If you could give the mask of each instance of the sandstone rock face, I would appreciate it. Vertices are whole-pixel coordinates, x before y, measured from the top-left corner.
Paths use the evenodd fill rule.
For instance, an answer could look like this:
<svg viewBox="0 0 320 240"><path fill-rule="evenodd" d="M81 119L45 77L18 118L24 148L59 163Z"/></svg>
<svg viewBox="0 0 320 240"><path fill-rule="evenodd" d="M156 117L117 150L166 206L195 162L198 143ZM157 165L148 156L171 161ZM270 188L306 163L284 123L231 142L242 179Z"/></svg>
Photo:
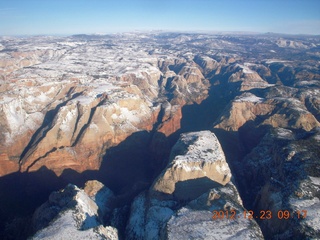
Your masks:
<svg viewBox="0 0 320 240"><path fill-rule="evenodd" d="M131 133L140 128L152 129L152 112L146 103L137 98L124 97L118 100L114 103L105 103L106 99L89 99L82 96L69 101L67 105L60 108L44 138L40 139L35 145L31 147L21 160L22 166L21 171L34 171L38 169L42 166L45 166L59 174L66 168L70 168L81 172L88 169L99 169L101 158L106 148L117 144L125 139ZM62 156L65 161L60 161Z"/></svg>
<svg viewBox="0 0 320 240"><path fill-rule="evenodd" d="M227 75L228 74L232 73L230 77L228 78L228 82L233 83L235 83L239 82L240 84L240 91L244 91L249 90L255 88L265 88L269 86L268 82L264 81L258 73L248 67L248 65L250 66L250 64L246 64L246 65L235 64L228 67L227 71Z"/></svg>
<svg viewBox="0 0 320 240"><path fill-rule="evenodd" d="M263 90L264 94L256 94L249 92L245 92L233 99L225 108L220 116L214 124L214 129L224 132L223 136L224 142L228 142L228 157L234 159L238 159L248 153L252 148L256 146L269 129L278 127L298 129L302 129L308 131L320 126L320 124L314 113L317 112L314 108L312 103L308 104L308 99L313 98L317 101L316 92L305 90L298 90L293 88L283 87L271 87L271 89ZM307 91L309 96L306 96Z"/></svg>
<svg viewBox="0 0 320 240"><path fill-rule="evenodd" d="M182 108L188 104L200 103L209 96L210 78L215 86L224 85L227 95L231 93L231 99L240 94L252 94L262 101L251 100L241 103L233 100L225 111L222 118L216 122L216 128L235 131L249 121L256 121L262 117L265 121L256 125L311 129L319 124L319 92L314 91L312 86L319 86L318 62L309 59L302 62L276 59L286 59L286 53L269 49L277 42L279 47L288 47L301 42L310 49L316 44L312 42L280 39L247 39L251 47L257 48L256 55L249 57L246 47L239 39L231 37L212 38L208 35L198 36L196 43L188 37L163 34L158 36L147 35L141 36L135 35L107 36L100 38L93 36L77 36L62 38L48 38L35 37L28 39L1 39L0 86L0 150L1 176L17 171L36 171L43 166L51 169L58 175L68 168L81 172L88 169L98 169L103 156L107 149L118 144L134 132L155 130L164 133L167 137L181 129ZM279 94L271 98L266 95L279 85L287 86L286 93L289 88L300 89L288 99ZM303 48L295 49L308 56L314 55Z"/></svg>
<svg viewBox="0 0 320 240"><path fill-rule="evenodd" d="M244 217L244 212L247 211L243 206L236 188L230 181L227 185L209 190L209 191L180 209L169 219L162 233L166 239L178 240L179 239L264 239L261 230L256 222ZM226 214L235 213L234 219L229 219L230 216L226 217L226 215ZM220 219L215 211L223 211L225 215L220 214Z"/></svg>
<svg viewBox="0 0 320 240"><path fill-rule="evenodd" d="M102 223L102 218L106 211L106 207L113 195L111 191L103 186L102 184L96 181L92 181L87 183L84 191L73 185L69 185L64 189L59 192L55 192L51 194L49 200L36 211L33 218L34 229L39 231L30 239L102 239L118 240L118 234L116 229L112 227L104 227Z"/></svg>
<svg viewBox="0 0 320 240"><path fill-rule="evenodd" d="M221 230L227 233L224 237L261 238L261 233L255 223L239 218L235 221L216 221L213 225L209 219L212 209L235 206L237 213L245 211L237 196L240 192L245 207L253 211L272 210L275 218L265 221L257 221L267 239L288 239L295 235L301 238L316 238L318 232L318 157L318 132L320 117L320 84L319 39L315 37L267 35L226 35L166 33L132 33L100 36L40 37L20 38L0 37L0 185L3 203L0 207L0 239L5 231L10 234L18 229L10 214L20 215L19 208L26 210L35 195L42 199L47 198L47 193L57 189L67 182L77 183L96 178L102 181L116 193L110 205L100 204L108 195L98 183L88 184L84 193L98 206L93 215L98 214L97 226L108 224L118 228L120 237L131 239L190 238L218 238ZM307 210L309 216L303 219L277 220L278 209L292 211ZM169 157L171 148L180 133L209 130L215 133L224 151L210 131L183 135ZM54 207L47 214L73 223L68 211L66 216L54 210L62 207ZM27 200L10 210L11 202ZM229 166L232 170L233 181L237 189L231 183ZM184 235L184 225L192 230ZM89 228L85 234L96 234ZM39 190L35 182L41 182Z"/></svg>
<svg viewBox="0 0 320 240"><path fill-rule="evenodd" d="M203 56L199 55L195 57L195 62L204 70L204 74L206 75L211 73L213 71L217 70L220 64L215 60L207 56Z"/></svg>
<svg viewBox="0 0 320 240"><path fill-rule="evenodd" d="M251 93L244 93L238 97L230 104L222 115L215 127L231 131L238 131L243 125L249 121L255 121L258 116L260 122L255 126L264 125L270 125L273 127L284 127L301 128L309 131L315 127L320 126L320 124L311 112L309 112L305 106L304 103L294 98L261 98Z"/></svg>
<svg viewBox="0 0 320 240"><path fill-rule="evenodd" d="M152 190L153 192L172 196L175 200L182 200L193 199L201 194L203 189L207 189L217 183L223 185L224 185L230 181L231 173L220 145L215 135L209 131L205 131L201 132L182 134L179 140L172 149L170 156L170 163L157 179L153 185Z"/></svg>
<svg viewBox="0 0 320 240"><path fill-rule="evenodd" d="M216 238L220 235L226 237L240 237L252 239L262 239L261 231L255 221L243 217L244 208L236 187L230 181L231 173L220 145L214 134L209 131L183 133L171 152L171 160L164 172L159 175L150 189L136 197L131 207L129 222L126 228L126 239L177 239L194 237L199 238ZM100 239L117 239L117 229L110 227L102 227L103 219L110 218L113 202L118 200L110 190L97 181L88 181L82 190L73 185L69 185L63 190L51 194L48 201L37 210L33 217L33 226L37 232L31 239L54 239L58 237L70 237ZM239 217L232 219L227 218L213 219L213 211L232 211L236 212Z"/></svg>
<svg viewBox="0 0 320 240"><path fill-rule="evenodd" d="M160 121L162 123L157 127L158 131L168 136L173 133L180 129L180 123L182 116L181 108L177 105L173 106L168 102L164 102L163 104L162 102L161 109L162 107L160 114L163 113L163 115Z"/></svg>
<svg viewBox="0 0 320 240"><path fill-rule="evenodd" d="M53 109L57 107L65 97L65 96L72 87L72 85L66 84L64 89L61 84L53 85L47 88L37 87L19 89L20 93L18 94L12 93L6 96L2 96L5 100L0 107L0 111L2 114L1 128L5 130L2 133L2 143L0 148L3 156L0 161L7 159L13 169L5 171L1 168L2 175L4 175L20 168L20 160L25 148L33 137L36 137L37 133L41 128L41 125L51 117L51 113L45 114L47 110L45 106ZM30 90L34 95L28 95ZM46 130L39 132L42 133Z"/></svg>
<svg viewBox="0 0 320 240"><path fill-rule="evenodd" d="M127 226L126 233L127 239L224 239L237 239L241 238L248 239L264 239L260 229L255 220L251 220L243 217L244 211L248 211L243 206L235 186L230 182L223 186L212 188L202 195L186 204L173 200L160 200L151 196L146 193L139 195L134 201L131 207L131 212L129 222ZM214 211L220 211L229 212L234 211L236 215L236 219L229 219L225 217L221 218L213 219Z"/></svg>
<svg viewBox="0 0 320 240"><path fill-rule="evenodd" d="M214 134L208 131L183 134L173 148L171 152L171 161L163 172L158 177L148 192L141 193L132 203L129 221L126 230L126 239L215 239L232 237L236 238L263 239L261 231L255 220L250 220L247 218L242 218L242 214L245 210L236 188L230 181L231 173L219 143ZM235 219L222 218L220 219L213 219L213 210L220 211L227 211L232 210L238 213Z"/></svg>
<svg viewBox="0 0 320 240"><path fill-rule="evenodd" d="M246 197L251 198L249 202L253 203L252 208L258 212L263 209L267 209L272 211L273 216L272 220L261 222L261 226L267 237L286 239L293 237L297 237L301 239L317 238L320 234L319 223L319 213L320 209L319 196L319 179L320 175L319 170L319 127L310 132L302 132L281 128L277 128L264 137L257 147L253 149L251 153L247 155L242 163L243 167L241 174L241 178L247 189L253 190L246 192ZM285 221L281 213L285 211L291 214L286 216Z"/></svg>
<svg viewBox="0 0 320 240"><path fill-rule="evenodd" d="M116 42L119 48L115 49L107 47L102 39L97 45L92 41L88 44L87 40L75 37L64 39L57 38L53 41L43 38L34 38L29 41L2 41L3 48L16 49L15 51L1 52L0 72L1 76L0 99L0 160L1 166L0 177L16 171L32 172L44 167L54 171L59 177L65 169L72 169L80 172L99 169L102 158L108 148L117 145L133 133L141 131L158 131L168 136L180 129L181 109L185 104L199 103L207 97L209 83L195 63L173 53L163 57L149 54L149 45L142 52L132 48L130 38L128 42ZM32 46L41 50L29 51ZM164 112L163 117L158 114Z"/></svg>

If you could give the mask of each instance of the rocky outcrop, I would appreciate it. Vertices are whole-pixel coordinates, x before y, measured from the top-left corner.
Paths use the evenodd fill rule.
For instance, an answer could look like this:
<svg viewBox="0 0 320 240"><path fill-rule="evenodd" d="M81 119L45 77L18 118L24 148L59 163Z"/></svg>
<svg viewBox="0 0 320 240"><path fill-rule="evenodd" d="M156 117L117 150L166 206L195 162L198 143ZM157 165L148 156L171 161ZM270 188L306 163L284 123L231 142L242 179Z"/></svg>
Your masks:
<svg viewBox="0 0 320 240"><path fill-rule="evenodd" d="M197 55L194 60L203 70L204 71L204 75L208 75L212 73L218 69L220 65L217 61L207 56L205 56Z"/></svg>
<svg viewBox="0 0 320 240"><path fill-rule="evenodd" d="M142 193L136 197L131 206L130 215L126 229L126 239L172 239L191 238L205 238L214 239L220 237L225 238L229 237L255 239L263 239L261 232L256 222L243 215L246 210L243 206L238 192L234 184L230 182L231 174L220 145L214 134L208 131L184 134L183 133L171 152L171 161L165 170L159 176L149 190ZM33 218L33 227L36 232L31 239L80 238L101 239L118 239L117 228L103 226L103 220L115 218L114 214L119 211L113 208L118 198L107 188L97 181L88 181L83 190L70 183L65 189L51 194L48 201L35 211ZM217 215L216 211L234 215ZM173 185L174 189L170 189Z"/></svg>
<svg viewBox="0 0 320 240"><path fill-rule="evenodd" d="M33 217L33 227L37 231L31 239L55 239L59 238L64 239L107 239L114 240L118 239L118 234L116 229L112 227L103 227L103 215L108 213L108 203L112 200L113 194L110 190L105 187L100 183L96 181L92 181L87 183L84 191L73 185L69 184L66 188L58 192L55 192L50 195L49 200L36 211Z"/></svg>
<svg viewBox="0 0 320 240"><path fill-rule="evenodd" d="M269 125L273 127L284 127L301 128L309 131L310 130L320 125L314 115L308 111L303 102L299 101L298 99L289 97L285 98L278 97L272 98L262 98L247 92L234 99L227 107L215 126L215 128L220 128L229 131L237 131L246 123L250 121L257 121L256 127L263 125ZM255 120L259 117L258 121Z"/></svg>
<svg viewBox="0 0 320 240"><path fill-rule="evenodd" d="M230 181L231 174L220 145L214 134L208 131L183 134L173 148L171 152L170 162L165 169L158 177L148 192L145 192L136 197L132 204L129 221L126 230L126 239L188 239L192 238L203 239L211 239L232 237L236 238L263 239L261 232L255 220L250 220L242 215L245 210L240 199L237 189ZM235 220L228 217L215 218L214 211L230 211L233 210L236 215Z"/></svg>
<svg viewBox="0 0 320 240"><path fill-rule="evenodd" d="M265 95L261 94L260 97L252 93L248 92L243 93L230 102L224 110L219 118L214 124L215 131L223 131L221 137L226 144L228 156L232 159L239 159L247 153L258 144L261 139L267 132L269 130L276 127L287 127L295 129L302 129L308 131L320 125L314 114L309 111L309 109L314 112L313 108L311 104L307 107L305 101L301 96L300 101L297 96L299 93L286 88L271 87ZM279 95L282 95L286 97L280 97Z"/></svg>
<svg viewBox="0 0 320 240"><path fill-rule="evenodd" d="M236 188L230 181L229 183L222 187L213 188L196 199L190 202L185 206L179 209L169 220L161 233L165 239L177 240L180 239L264 239L261 230L256 222L248 219L248 216L245 216L247 210L243 206Z"/></svg>
<svg viewBox="0 0 320 240"><path fill-rule="evenodd" d="M264 137L257 147L252 150L238 166L241 170L240 178L245 187L246 191L244 195L248 198L246 201L252 203L252 208L256 212L263 210L270 210L273 216L272 220L262 221L260 225L267 238L274 239L287 239L293 237L301 239L317 238L320 234L319 221L320 202L319 201L319 181L320 177L319 166L320 133L318 128L308 132L304 131L291 130L282 128L276 128Z"/></svg>
<svg viewBox="0 0 320 240"><path fill-rule="evenodd" d="M156 180L150 190L155 194L159 194L162 196L168 195L177 200L183 200L194 199L203 193L203 191L213 186L217 183L223 185L229 182L231 177L231 173L219 142L213 133L206 131L201 132L191 133L181 135L179 141L174 146L171 151L169 162L169 164Z"/></svg>
<svg viewBox="0 0 320 240"><path fill-rule="evenodd" d="M227 79L228 83L230 83L235 86L233 90L231 86L231 90L236 91L245 91L256 88L265 88L270 86L270 84L263 79L261 77L258 73L251 69L250 68L250 64L248 63L244 65L238 64L233 64L229 66L226 68L224 73L223 74Z"/></svg>
<svg viewBox="0 0 320 240"><path fill-rule="evenodd" d="M129 238L147 239L188 237L182 224L192 230L187 233L196 238L216 238L222 231L244 238L251 236L262 237L256 223L239 218L235 221L211 221L212 209L235 206L237 214L246 211L239 200L237 190L230 181L231 176L229 166L233 172L233 180L244 200L244 205L256 211L271 208L276 210L281 201L286 204L283 208L317 209L317 176L312 175L319 165L309 159L304 151L291 151L285 161L281 161L284 153L280 146L306 148L312 155L319 152L310 146L318 146L309 139L318 139L313 130L319 127L319 39L300 36L258 35L219 35L152 32L93 36L82 35L66 37L0 38L0 181L3 205L0 209L0 236L7 225L11 234L23 218L13 219L10 224L5 223L11 216L6 208L17 199L26 199L26 206L32 205L32 195L44 199L48 193L59 188L67 182L82 183L89 179L96 178L102 181L117 194L113 207L98 206L98 215L119 229L120 237L124 236L131 200L135 198L126 232ZM310 239L318 233L317 222L307 218L300 221L259 221L267 238L285 238L293 234ZM293 182L298 189L292 194L282 190L281 184L290 185L294 175L290 175L288 168L307 177ZM281 140L268 134L274 127L294 132L290 140ZM181 132L207 130L214 130L224 150L224 154L217 140L210 132L195 133L183 135L169 157L171 148ZM85 195L93 196L100 188L100 184L93 184ZM290 166L289 161L308 169L309 163L313 171L306 171ZM269 158L255 157L255 146ZM72 222L71 218L59 212L56 218ZM309 195L310 199L296 199L290 197ZM16 204L15 213L21 208L29 208L22 204ZM275 162L281 164L274 169L268 169L268 164L276 166ZM245 168L250 169L250 174L245 174ZM202 231L196 232L192 224ZM39 190L35 182L41 182ZM310 216L317 218L313 211ZM286 181L278 180L287 177Z"/></svg>
<svg viewBox="0 0 320 240"><path fill-rule="evenodd" d="M173 200L161 200L153 197L146 193L139 195L134 201L131 207L131 211L129 221L126 230L126 239L176 239L187 238L206 239L231 238L238 239L241 237L248 239L264 239L260 229L256 221L243 216L247 211L243 206L235 186L230 182L223 186L219 186L212 188L197 198L186 203ZM223 211L225 215L215 218L216 211ZM231 213L235 213L235 218L231 217L226 215Z"/></svg>

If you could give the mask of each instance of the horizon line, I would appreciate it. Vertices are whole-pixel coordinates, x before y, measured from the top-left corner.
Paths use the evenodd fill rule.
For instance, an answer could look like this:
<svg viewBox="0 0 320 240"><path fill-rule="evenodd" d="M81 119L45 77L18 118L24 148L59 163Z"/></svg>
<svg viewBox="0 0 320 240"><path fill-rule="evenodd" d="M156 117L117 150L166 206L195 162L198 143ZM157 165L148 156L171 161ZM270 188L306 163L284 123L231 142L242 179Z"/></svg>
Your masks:
<svg viewBox="0 0 320 240"><path fill-rule="evenodd" d="M225 30L227 31L219 30L164 30L158 29L160 30L141 30L119 31L106 32L78 33L52 33L18 34L0 34L0 37L35 37L44 36L51 37L49 36L56 37L56 36L65 37L79 35L86 35L91 36L89 35L103 36L112 34L117 35L115 34L136 33L173 33L196 34L203 34L230 35L234 34L245 35L276 35L299 36L311 36L315 37L320 36L320 34L296 33L289 33L273 32L243 31L236 31L238 30L233 31Z"/></svg>

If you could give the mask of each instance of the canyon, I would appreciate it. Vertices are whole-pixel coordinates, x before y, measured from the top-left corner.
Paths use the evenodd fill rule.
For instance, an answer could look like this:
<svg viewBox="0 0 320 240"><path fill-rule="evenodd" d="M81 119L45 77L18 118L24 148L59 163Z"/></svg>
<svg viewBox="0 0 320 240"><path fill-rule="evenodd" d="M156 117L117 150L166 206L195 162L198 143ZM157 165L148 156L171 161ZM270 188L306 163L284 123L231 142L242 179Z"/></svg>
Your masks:
<svg viewBox="0 0 320 240"><path fill-rule="evenodd" d="M319 163L320 159L320 38L316 36L301 36L269 34L230 34L222 35L212 34L151 32L102 35L77 35L65 37L36 36L32 37L0 37L0 202L0 236L4 239L23 239L27 236L37 239L74 236L97 239L166 239L224 239L228 238L277 239L306 239L319 237L320 179ZM212 219L213 210L236 211L240 219ZM260 211L272 211L272 219L260 219ZM256 219L245 218L240 214L249 210L254 211ZM279 212L287 210L292 214L290 219L280 219ZM294 213L307 210L307 216L297 218ZM59 230L62 224L70 227Z"/></svg>

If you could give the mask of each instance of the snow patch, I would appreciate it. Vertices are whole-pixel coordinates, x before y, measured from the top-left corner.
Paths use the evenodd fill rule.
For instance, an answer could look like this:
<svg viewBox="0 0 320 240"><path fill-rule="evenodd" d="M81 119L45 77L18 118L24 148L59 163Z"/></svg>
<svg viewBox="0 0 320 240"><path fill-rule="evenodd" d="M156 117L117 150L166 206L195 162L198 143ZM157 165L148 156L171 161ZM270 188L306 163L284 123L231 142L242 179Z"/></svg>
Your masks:
<svg viewBox="0 0 320 240"><path fill-rule="evenodd" d="M318 177L310 177L312 176L309 177L312 183L316 185L320 186L320 178Z"/></svg>
<svg viewBox="0 0 320 240"><path fill-rule="evenodd" d="M72 127L71 129L71 126L72 122L76 120L77 113L77 109L75 108L71 109L71 110L67 112L66 116L64 117L60 126L60 129L64 132L68 132L74 128Z"/></svg>
<svg viewBox="0 0 320 240"><path fill-rule="evenodd" d="M200 131L202 132L197 132L182 134L178 143L177 144L182 143L188 145L188 151L184 155L180 156L181 155L175 156L175 161L183 163L184 162L188 163L189 162L198 162L204 160L207 162L214 162L225 159L224 154L221 147L219 142L215 135L209 131Z"/></svg>
<svg viewBox="0 0 320 240"><path fill-rule="evenodd" d="M294 211L300 211L302 216L302 210L306 210L307 214L306 218L302 220L301 224L316 230L316 231L320 231L320 202L319 198L315 197L311 199L298 199L294 197L290 197L289 201L292 206Z"/></svg>
<svg viewBox="0 0 320 240"><path fill-rule="evenodd" d="M269 60L265 60L266 65L267 64L278 63L288 63L293 61L284 60L276 59L267 59Z"/></svg>
<svg viewBox="0 0 320 240"><path fill-rule="evenodd" d="M236 68L237 67L241 68L243 73L248 74L252 74L255 72L253 71L249 68L249 67L244 65L236 64Z"/></svg>
<svg viewBox="0 0 320 240"><path fill-rule="evenodd" d="M282 128L277 128L276 133L278 138L281 139L294 139L294 135L292 131L288 129Z"/></svg>
<svg viewBox="0 0 320 240"><path fill-rule="evenodd" d="M264 99L256 96L257 95L255 95L251 93L245 93L240 96L235 98L235 102L248 102L259 103L263 102Z"/></svg>

